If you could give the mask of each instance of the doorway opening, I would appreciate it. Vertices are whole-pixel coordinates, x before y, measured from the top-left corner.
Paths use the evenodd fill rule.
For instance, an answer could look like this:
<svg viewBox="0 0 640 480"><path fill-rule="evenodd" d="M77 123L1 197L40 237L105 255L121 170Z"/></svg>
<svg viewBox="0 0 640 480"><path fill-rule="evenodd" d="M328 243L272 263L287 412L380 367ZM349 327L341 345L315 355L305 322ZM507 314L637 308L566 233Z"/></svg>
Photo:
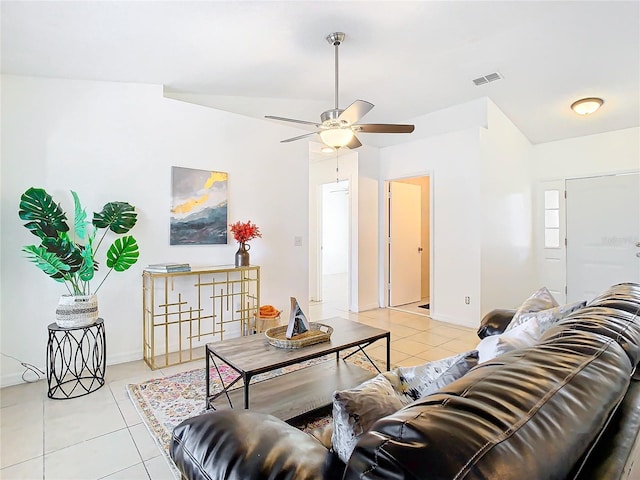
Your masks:
<svg viewBox="0 0 640 480"><path fill-rule="evenodd" d="M425 176L398 179L387 182L388 222L386 276L387 280L386 305L391 308L429 317L432 303L431 260L431 177Z"/></svg>
<svg viewBox="0 0 640 480"><path fill-rule="evenodd" d="M321 184L318 194L319 257L318 262L318 295L312 300L312 304L316 310L320 307L323 317L335 315L339 312L349 312L349 256L350 222L350 195L349 180Z"/></svg>

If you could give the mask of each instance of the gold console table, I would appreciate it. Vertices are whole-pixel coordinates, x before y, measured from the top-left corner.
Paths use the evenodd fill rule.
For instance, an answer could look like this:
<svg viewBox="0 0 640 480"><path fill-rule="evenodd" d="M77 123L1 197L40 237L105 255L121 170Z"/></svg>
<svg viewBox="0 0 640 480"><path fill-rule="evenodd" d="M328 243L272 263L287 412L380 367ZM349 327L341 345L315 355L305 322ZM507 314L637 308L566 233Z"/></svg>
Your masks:
<svg viewBox="0 0 640 480"><path fill-rule="evenodd" d="M152 370L204 358L206 344L251 333L251 326L260 307L260 266L236 267L232 266L197 267L188 272L162 273L143 271L143 354L145 362Z"/></svg>

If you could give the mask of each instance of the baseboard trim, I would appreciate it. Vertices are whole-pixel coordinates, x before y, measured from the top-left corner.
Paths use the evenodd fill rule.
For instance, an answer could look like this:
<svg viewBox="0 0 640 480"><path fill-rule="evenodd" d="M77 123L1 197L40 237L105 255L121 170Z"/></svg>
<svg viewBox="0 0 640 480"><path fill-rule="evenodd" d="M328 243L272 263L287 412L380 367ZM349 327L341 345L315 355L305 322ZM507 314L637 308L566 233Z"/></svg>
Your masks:
<svg viewBox="0 0 640 480"><path fill-rule="evenodd" d="M376 303L369 303L371 304L358 305L358 309L355 313L363 312L365 311L374 310L380 308L380 306Z"/></svg>
<svg viewBox="0 0 640 480"><path fill-rule="evenodd" d="M142 360L143 358L142 352L138 351L131 351L129 352L125 352L114 355L107 355L107 365L114 365L133 361Z"/></svg>
<svg viewBox="0 0 640 480"><path fill-rule="evenodd" d="M458 317L452 317L445 315L440 315L432 310L431 311L431 318L434 320L440 321L460 326L470 328L477 328L478 324L470 322L461 321Z"/></svg>
<svg viewBox="0 0 640 480"><path fill-rule="evenodd" d="M22 378L22 373L10 373L12 374L7 374L0 377L0 388L4 388L25 383L37 383L35 382L25 382ZM46 374L41 378L46 382Z"/></svg>
<svg viewBox="0 0 640 480"><path fill-rule="evenodd" d="M124 352L113 355L107 354L107 366L134 361L142 360L143 358L142 354L139 350L135 351ZM34 382L25 382L22 377L23 371L5 374L0 377L0 388L3 388L18 385L25 383L36 383ZM46 382L46 373L42 376L41 380ZM42 370L46 372L45 367L38 366L38 368L42 368ZM36 374L28 376L34 376Z"/></svg>

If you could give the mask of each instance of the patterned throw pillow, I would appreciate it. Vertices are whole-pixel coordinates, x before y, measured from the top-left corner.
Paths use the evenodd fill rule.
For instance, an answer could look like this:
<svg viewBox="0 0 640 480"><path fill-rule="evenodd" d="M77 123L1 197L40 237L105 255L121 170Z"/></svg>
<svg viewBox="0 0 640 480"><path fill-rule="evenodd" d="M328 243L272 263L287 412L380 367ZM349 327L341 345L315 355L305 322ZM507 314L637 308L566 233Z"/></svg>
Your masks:
<svg viewBox="0 0 640 480"><path fill-rule="evenodd" d="M384 374L400 395L401 401L406 405L438 390L466 374L478 361L478 352L474 351L458 354L442 359L426 363L422 365L409 367L399 367Z"/></svg>
<svg viewBox="0 0 640 480"><path fill-rule="evenodd" d="M347 462L360 436L371 428L376 421L399 410L403 405L390 383L383 375L379 375L350 390L336 391L333 395L333 422L332 447L342 461Z"/></svg>
<svg viewBox="0 0 640 480"><path fill-rule="evenodd" d="M520 318L523 323L532 318L536 319L539 325L541 335L554 324L576 310L580 309L586 305L586 301L579 301L569 304L567 304L536 312L530 312L522 314Z"/></svg>
<svg viewBox="0 0 640 480"><path fill-rule="evenodd" d="M506 328L505 332L518 326L525 322L528 318L524 318L524 315L530 313L549 309L560 306L546 287L542 287L528 298L517 310L513 318Z"/></svg>

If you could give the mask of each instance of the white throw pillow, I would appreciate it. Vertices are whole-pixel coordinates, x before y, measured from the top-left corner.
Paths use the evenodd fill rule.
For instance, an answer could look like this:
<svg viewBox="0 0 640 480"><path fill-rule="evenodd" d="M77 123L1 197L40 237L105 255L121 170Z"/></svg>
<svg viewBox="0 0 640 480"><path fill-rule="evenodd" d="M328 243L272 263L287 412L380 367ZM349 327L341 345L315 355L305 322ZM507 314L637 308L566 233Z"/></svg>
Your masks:
<svg viewBox="0 0 640 480"><path fill-rule="evenodd" d="M371 428L376 421L401 409L404 405L400 400L393 387L382 373L350 390L336 391L333 395L333 419L334 423L332 437L332 447L342 461L346 464L360 436Z"/></svg>
<svg viewBox="0 0 640 480"><path fill-rule="evenodd" d="M505 332L510 330L527 321L529 319L524 317L527 313L531 313L549 309L560 306L546 287L542 287L531 295L528 299L524 301L522 305L518 308L511 321L506 327Z"/></svg>
<svg viewBox="0 0 640 480"><path fill-rule="evenodd" d="M527 321L511 329L500 335L489 336L481 340L477 347L479 354L479 364L488 361L498 356L520 348L525 348L533 345L537 343L542 333L538 322L536 318L532 318Z"/></svg>

